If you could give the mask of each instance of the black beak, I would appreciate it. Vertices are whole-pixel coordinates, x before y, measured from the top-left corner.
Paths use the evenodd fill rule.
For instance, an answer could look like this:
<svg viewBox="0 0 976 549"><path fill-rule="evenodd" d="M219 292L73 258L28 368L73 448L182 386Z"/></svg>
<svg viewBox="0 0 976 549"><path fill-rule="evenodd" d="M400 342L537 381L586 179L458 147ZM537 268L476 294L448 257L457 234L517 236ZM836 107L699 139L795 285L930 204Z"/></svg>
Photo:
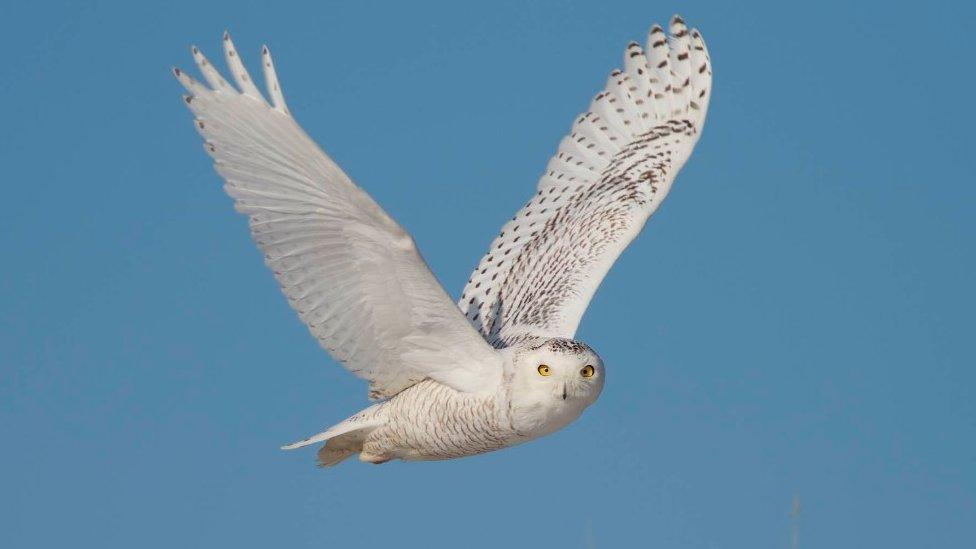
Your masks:
<svg viewBox="0 0 976 549"><path fill-rule="evenodd" d="M565 385L563 386L562 399L565 400L566 400L567 396L567 390Z"/></svg>

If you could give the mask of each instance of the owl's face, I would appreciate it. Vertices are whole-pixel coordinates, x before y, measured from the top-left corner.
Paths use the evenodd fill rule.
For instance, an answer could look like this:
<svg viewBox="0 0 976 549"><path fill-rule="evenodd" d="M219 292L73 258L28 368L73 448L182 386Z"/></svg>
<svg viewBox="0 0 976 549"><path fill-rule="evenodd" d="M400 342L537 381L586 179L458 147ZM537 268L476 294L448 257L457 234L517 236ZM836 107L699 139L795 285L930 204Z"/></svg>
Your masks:
<svg viewBox="0 0 976 549"><path fill-rule="evenodd" d="M572 340L556 338L519 352L513 365L511 402L520 431L537 436L555 431L578 417L583 410L597 399L604 385L605 373L603 362L595 352L584 344Z"/></svg>

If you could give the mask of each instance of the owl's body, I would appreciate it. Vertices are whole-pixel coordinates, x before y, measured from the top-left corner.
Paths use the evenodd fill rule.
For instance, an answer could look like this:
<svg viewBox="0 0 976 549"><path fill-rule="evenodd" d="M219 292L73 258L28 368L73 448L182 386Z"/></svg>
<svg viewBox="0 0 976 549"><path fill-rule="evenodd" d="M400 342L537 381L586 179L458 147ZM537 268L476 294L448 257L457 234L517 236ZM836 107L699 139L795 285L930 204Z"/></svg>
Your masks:
<svg viewBox="0 0 976 549"><path fill-rule="evenodd" d="M226 32L222 43L234 86L195 47L191 49L206 85L175 68L174 73L190 94L183 99L196 116L195 124L236 208L249 217L251 233L293 308L333 358L370 384L370 396L378 402L324 432L284 448L290 449L326 441L319 453L320 464L333 465L357 453L365 461L452 459L508 447L552 433L574 421L601 393L606 375L602 361L590 348L573 339L585 309L609 269L663 201L701 135L711 91L711 64L701 35L675 15L668 36L660 25L652 26L644 48L634 41L627 46L622 70L616 69L559 145L526 205L502 226L455 303L432 274L411 236L306 135L288 110L268 48L261 52L268 97L258 89Z"/></svg>
<svg viewBox="0 0 976 549"><path fill-rule="evenodd" d="M504 391L485 394L462 393L433 380L425 380L407 389L378 406L377 414L384 418L384 423L365 437L360 459L372 462L382 462L397 458L407 460L440 460L467 456L499 449L513 444L518 435L507 419ZM320 452L320 457L329 451L328 443Z"/></svg>
<svg viewBox="0 0 976 549"><path fill-rule="evenodd" d="M552 339L539 340L507 349L505 377L493 392L477 393L461 392L437 381L426 380L411 386L389 399L368 408L320 434L286 447L290 449L327 441L318 454L319 464L329 466L358 453L361 460L372 463L381 463L394 459L413 461L450 459L474 455L513 446L551 433L574 421L598 396L602 389L605 377L601 361L593 351L579 342ZM538 362L544 362L549 369L550 383L541 388L531 382L538 376ZM590 377L583 377L580 372L589 365L595 367Z"/></svg>

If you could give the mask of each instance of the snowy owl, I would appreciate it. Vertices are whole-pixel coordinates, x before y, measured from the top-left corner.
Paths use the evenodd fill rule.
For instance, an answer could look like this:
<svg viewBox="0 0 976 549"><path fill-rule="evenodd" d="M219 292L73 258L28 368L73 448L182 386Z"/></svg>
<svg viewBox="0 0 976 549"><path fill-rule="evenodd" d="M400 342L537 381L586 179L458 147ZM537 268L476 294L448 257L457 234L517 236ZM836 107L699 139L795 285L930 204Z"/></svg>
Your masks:
<svg viewBox="0 0 976 549"><path fill-rule="evenodd" d="M551 433L573 422L602 393L606 372L602 359L587 345L572 339L587 305L612 264L662 202L700 136L709 101L713 71L701 35L674 16L667 35L658 24L650 29L645 48L632 41L625 50L623 70L616 70L560 143L529 201L502 228L464 288L456 305L431 273L412 237L310 139L288 111L268 47L261 49L268 98L264 97L246 70L228 34L222 38L226 61L235 86L227 82L195 46L192 52L206 85L175 68L174 74L190 94L183 96L237 210L249 216L251 233L289 301L324 348L354 374L369 381L370 397L378 402L314 436L282 448L291 449L326 442L317 454L320 465L329 467L357 453L364 462L447 459L473 455L516 445Z"/></svg>

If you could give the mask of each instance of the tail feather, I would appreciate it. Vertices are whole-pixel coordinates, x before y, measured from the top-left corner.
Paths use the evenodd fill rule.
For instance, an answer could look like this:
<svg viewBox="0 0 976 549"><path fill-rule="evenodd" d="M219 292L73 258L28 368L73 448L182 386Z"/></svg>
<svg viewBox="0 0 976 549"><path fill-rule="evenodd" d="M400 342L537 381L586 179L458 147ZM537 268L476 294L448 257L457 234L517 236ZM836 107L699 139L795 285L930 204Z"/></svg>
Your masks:
<svg viewBox="0 0 976 549"><path fill-rule="evenodd" d="M322 432L300 441L280 447L284 450L290 450L304 447L324 441L327 443L318 451L318 461L320 466L331 466L361 451L366 436L387 421L380 412L380 404L366 409L357 414Z"/></svg>

